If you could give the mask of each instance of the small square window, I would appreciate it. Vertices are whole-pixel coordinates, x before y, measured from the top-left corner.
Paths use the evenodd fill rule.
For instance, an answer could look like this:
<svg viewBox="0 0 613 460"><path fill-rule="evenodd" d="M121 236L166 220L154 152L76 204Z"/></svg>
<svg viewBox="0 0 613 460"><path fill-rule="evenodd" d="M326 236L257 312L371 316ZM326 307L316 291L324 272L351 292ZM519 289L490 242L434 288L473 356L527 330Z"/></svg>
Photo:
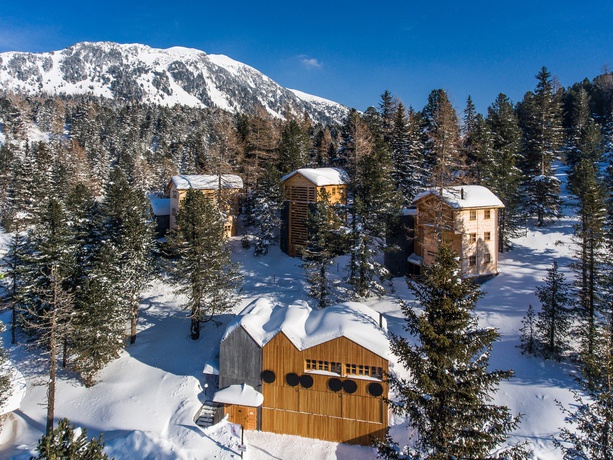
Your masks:
<svg viewBox="0 0 613 460"><path fill-rule="evenodd" d="M474 254L473 256L469 256L469 266L476 266L476 257Z"/></svg>
<svg viewBox="0 0 613 460"><path fill-rule="evenodd" d="M491 232L484 232L484 241L491 241Z"/></svg>
<svg viewBox="0 0 613 460"><path fill-rule="evenodd" d="M483 261L486 265L487 264L491 262L491 257L490 253L485 253L483 257Z"/></svg>
<svg viewBox="0 0 613 460"><path fill-rule="evenodd" d="M476 242L476 233L470 233L469 236L469 243L473 244L474 243Z"/></svg>
<svg viewBox="0 0 613 460"><path fill-rule="evenodd" d="M476 220L477 220L477 211L475 210L470 210L469 213L469 220L473 221Z"/></svg>
<svg viewBox="0 0 613 460"><path fill-rule="evenodd" d="M491 219L491 210L487 209L488 210L484 210L484 219Z"/></svg>

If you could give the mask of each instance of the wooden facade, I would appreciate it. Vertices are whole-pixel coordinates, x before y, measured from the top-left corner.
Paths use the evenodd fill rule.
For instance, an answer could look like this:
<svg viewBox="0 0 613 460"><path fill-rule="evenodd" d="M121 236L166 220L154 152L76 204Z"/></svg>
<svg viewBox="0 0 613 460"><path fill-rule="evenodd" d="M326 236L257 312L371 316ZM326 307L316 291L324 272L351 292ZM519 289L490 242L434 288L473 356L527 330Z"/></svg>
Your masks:
<svg viewBox="0 0 613 460"><path fill-rule="evenodd" d="M307 219L310 205L318 201L321 191L325 190L329 197L330 205L341 204L346 204L346 184L344 178L346 174L342 171L331 168L321 168L320 170L314 169L300 169L284 177L282 190L284 203L283 224L281 239L281 249L292 257L300 256L302 248L307 244L308 236ZM316 175L318 171L328 172L333 171L341 171L331 180L326 180L326 175L322 179Z"/></svg>
<svg viewBox="0 0 613 460"><path fill-rule="evenodd" d="M222 179L227 178L222 185L220 194L219 182L216 176L173 176L166 188L166 194L170 199L170 206L169 229L174 229L176 226L176 217L182 201L185 197L188 189L196 189L200 191L208 198L217 202L221 199L224 210L228 216L225 225L225 232L227 237L236 236L238 232L239 196L242 189L242 181L238 176L228 175L221 175ZM197 178L192 181L180 180L184 178ZM199 185L199 183L204 183L207 185ZM206 179L199 182L198 179Z"/></svg>
<svg viewBox="0 0 613 460"><path fill-rule="evenodd" d="M220 346L220 387L232 385L250 385L263 396L263 404L250 410L226 407L225 411L231 422L269 432L302 436L337 442L370 445L373 436L383 438L388 427L389 411L384 399L388 396L388 387L384 380L388 370L388 340L384 330L384 319L364 305L353 303L331 306L324 310L312 310L305 303L286 307L268 305L260 299L253 303L229 325ZM237 402L226 406L237 406L245 404Z"/></svg>
<svg viewBox="0 0 613 460"><path fill-rule="evenodd" d="M270 383L263 382L262 430L282 434L288 434L339 442L369 445L372 436L383 438L388 425L388 409L382 398L388 394L387 386L381 378L388 370L388 360L343 337L301 351L296 348L284 334L280 333L263 348L263 369L275 373L275 380ZM355 383L355 391L350 393L343 388L335 391L329 387L332 379L342 382ZM371 384L378 384L383 392L375 397L368 391ZM288 380L290 375L298 376L299 384ZM364 375L366 367L374 376ZM347 383L348 390L353 391L351 384ZM331 363L336 367L333 371Z"/></svg>
<svg viewBox="0 0 613 460"><path fill-rule="evenodd" d="M489 190L479 186L451 187L453 193L457 192L460 198L451 201L439 198L438 193L424 194L416 199L417 213L415 233L415 253L425 264L432 264L438 248L439 240L437 231L441 231L442 239L460 256L461 272L463 277L474 277L489 276L498 274L499 237L498 232L499 223L498 210L504 206L496 197L486 200L470 200L464 195L480 193L493 196Z"/></svg>

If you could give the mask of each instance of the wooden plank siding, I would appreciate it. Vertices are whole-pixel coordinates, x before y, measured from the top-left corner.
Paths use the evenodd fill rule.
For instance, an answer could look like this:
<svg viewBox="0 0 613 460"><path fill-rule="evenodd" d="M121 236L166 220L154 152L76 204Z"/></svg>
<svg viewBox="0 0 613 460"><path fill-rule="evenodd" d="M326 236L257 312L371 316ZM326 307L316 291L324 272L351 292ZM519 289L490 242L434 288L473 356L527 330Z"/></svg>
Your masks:
<svg viewBox="0 0 613 460"><path fill-rule="evenodd" d="M388 390L387 386L382 380L372 377L346 374L345 363L379 368L384 372L388 372L388 360L344 337L340 337L301 351L297 349L283 333L279 333L263 348L262 365L264 370L272 370L276 377L275 382L262 384L262 392L264 396L261 419L262 430L283 434L289 434L347 443L370 444L372 436L383 436L388 425L388 411L382 397L374 397L368 393L368 384L375 382L383 386L383 396L387 396ZM340 375L330 371L307 370L306 359L338 363L342 363ZM328 388L329 378L337 378L342 381L351 380L357 384L356 393L350 394L342 390L335 392ZM290 373L312 376L313 386L305 389L301 384L292 387L286 381L286 376Z"/></svg>
<svg viewBox="0 0 613 460"><path fill-rule="evenodd" d="M330 197L330 204L346 203L346 185L334 185L318 186L299 173L296 173L285 181L283 185L283 200L289 202L288 223L288 255L293 257L300 256L301 250L307 243L308 237L307 219L308 215L309 204L317 202L321 190L324 188Z"/></svg>

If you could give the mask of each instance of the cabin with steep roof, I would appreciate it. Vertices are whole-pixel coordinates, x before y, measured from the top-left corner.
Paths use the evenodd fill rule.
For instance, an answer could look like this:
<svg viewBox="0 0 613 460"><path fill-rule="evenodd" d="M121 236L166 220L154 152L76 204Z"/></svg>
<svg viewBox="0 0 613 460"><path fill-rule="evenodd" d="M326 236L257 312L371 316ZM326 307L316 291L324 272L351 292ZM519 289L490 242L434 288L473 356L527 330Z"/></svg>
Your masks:
<svg viewBox="0 0 613 460"><path fill-rule="evenodd" d="M439 189L431 189L417 195L413 202L417 209L416 215L414 252L409 258L409 262L418 266L424 263L429 264L433 263L439 244L438 230L443 240L449 244L460 257L462 277L486 277L498 274L499 234L499 218L498 213L504 206L500 199L486 187L474 185L463 186L452 186L443 188L442 197Z"/></svg>
<svg viewBox="0 0 613 460"><path fill-rule="evenodd" d="M337 168L303 168L292 172L282 178L282 188L284 204L282 212L282 225L280 243L281 250L292 257L300 256L303 247L307 244L308 236L307 219L310 206L318 201L322 190L326 190L331 205L341 204L345 205L347 196L347 185L350 179L344 170Z"/></svg>
<svg viewBox="0 0 613 460"><path fill-rule="evenodd" d="M227 237L238 235L239 192L243 189L243 181L238 175L223 174L221 175L182 175L172 176L166 188L166 195L170 200L170 209L169 228L173 230L176 226L176 217L180 207L181 202L185 197L187 190L192 189L199 190L212 200L221 200L225 211L228 217L225 226Z"/></svg>
<svg viewBox="0 0 613 460"><path fill-rule="evenodd" d="M337 442L370 445L372 436L383 438L388 427L389 411L383 399L388 396L388 386L384 380L389 364L389 344L386 332L386 323L379 313L360 303L349 302L317 310L310 308L306 302L298 301L288 306L273 305L268 299L258 299L249 305L229 324L220 344L219 379L220 389L213 400L224 403L224 411L232 422L242 424L245 428L284 434L289 434Z"/></svg>

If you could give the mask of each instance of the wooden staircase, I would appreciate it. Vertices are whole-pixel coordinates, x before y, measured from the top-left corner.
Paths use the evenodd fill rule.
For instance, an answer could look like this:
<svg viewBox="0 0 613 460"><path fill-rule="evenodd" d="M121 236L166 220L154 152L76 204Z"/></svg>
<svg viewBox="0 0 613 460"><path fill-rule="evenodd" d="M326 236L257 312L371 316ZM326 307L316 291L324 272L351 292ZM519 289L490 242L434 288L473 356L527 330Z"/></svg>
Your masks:
<svg viewBox="0 0 613 460"><path fill-rule="evenodd" d="M223 405L210 401L205 401L205 402L200 409L196 415L194 419L195 423L199 426L203 428L207 428L219 422L223 417Z"/></svg>

